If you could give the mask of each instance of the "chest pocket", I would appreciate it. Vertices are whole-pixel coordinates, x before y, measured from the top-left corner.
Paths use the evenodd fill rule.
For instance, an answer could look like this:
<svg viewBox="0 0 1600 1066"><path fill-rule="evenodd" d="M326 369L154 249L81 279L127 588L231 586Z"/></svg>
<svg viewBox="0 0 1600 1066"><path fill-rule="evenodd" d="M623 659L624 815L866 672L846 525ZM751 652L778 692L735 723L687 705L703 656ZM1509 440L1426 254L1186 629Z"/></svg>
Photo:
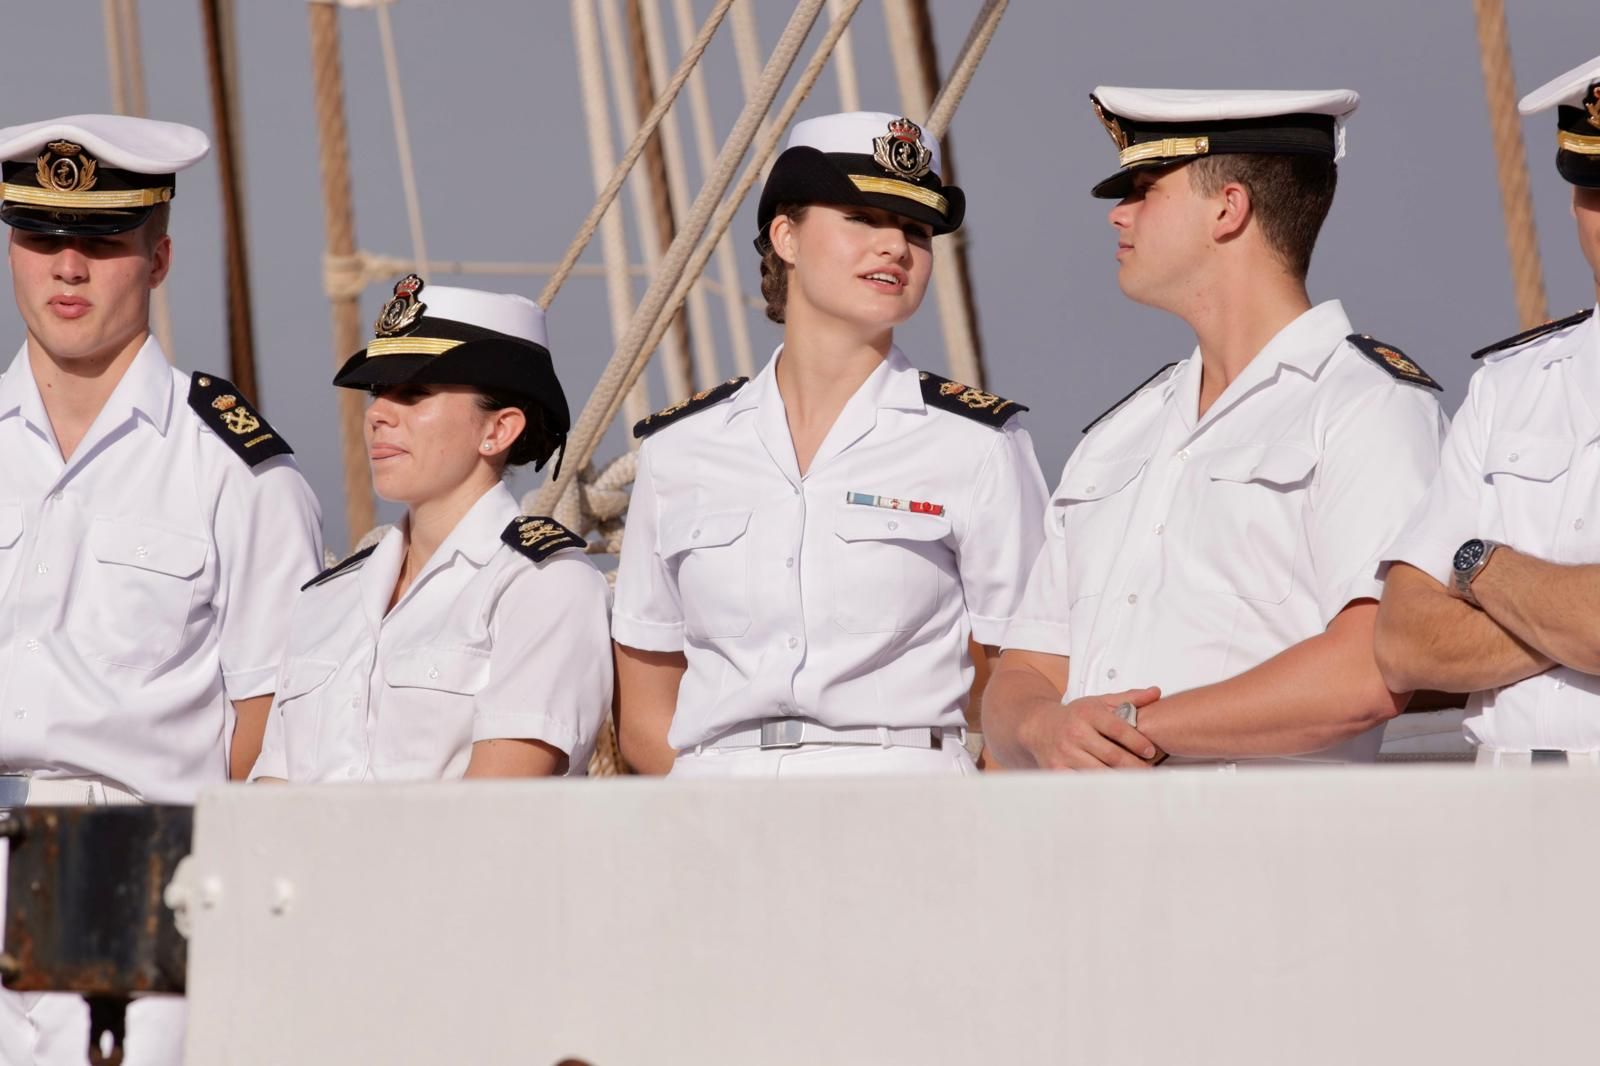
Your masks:
<svg viewBox="0 0 1600 1066"><path fill-rule="evenodd" d="M1528 550L1555 558L1554 542L1558 527L1557 518L1566 492L1566 478L1576 444L1572 438L1540 436L1523 433L1502 432L1491 435L1486 449L1484 467L1503 526L1505 539Z"/></svg>
<svg viewBox="0 0 1600 1066"><path fill-rule="evenodd" d="M1051 501L1048 513L1053 532L1063 538L1068 559L1066 595L1069 604L1100 595L1117 556L1125 546L1132 509L1132 484L1148 463L1148 455L1082 460L1074 466Z"/></svg>
<svg viewBox="0 0 1600 1066"><path fill-rule="evenodd" d="M470 756L476 707L475 695L490 682L489 652L463 647L424 645L400 650L384 662L384 674L392 696L379 709L377 756L384 764L403 773L422 772L433 777L442 775L447 767L459 764L463 769Z"/></svg>
<svg viewBox="0 0 1600 1066"><path fill-rule="evenodd" d="M742 636L750 628L750 538L747 534L752 512L747 509L700 513L663 526L658 536L658 550L666 565L675 572L686 632L696 638L725 638Z"/></svg>
<svg viewBox="0 0 1600 1066"><path fill-rule="evenodd" d="M1193 519L1194 575L1204 587L1254 600L1278 604L1289 597L1297 565L1303 565L1305 534L1303 516L1306 498L1318 461L1315 450L1292 441L1224 447L1208 457Z"/></svg>
<svg viewBox="0 0 1600 1066"><path fill-rule="evenodd" d="M290 782L317 781L323 709L328 700L319 698L320 692L334 674L338 662L295 657L286 662L281 674L275 699L275 710L282 718L285 764ZM353 716L362 714L361 709L352 709ZM353 728L362 728L358 721Z"/></svg>
<svg viewBox="0 0 1600 1066"><path fill-rule="evenodd" d="M953 594L953 554L946 540L952 531L948 517L843 504L833 517L833 539L828 543L830 564L827 579L830 586L833 620L843 631L854 633L892 632L919 628L935 614L944 598Z"/></svg>
<svg viewBox="0 0 1600 1066"><path fill-rule="evenodd" d="M167 661L178 651L192 609L198 579L208 555L208 543L204 539L153 524L99 516L92 521L87 538L89 558L80 570L78 586L72 590L67 615L71 638L83 653L102 662L139 669L152 669Z"/></svg>

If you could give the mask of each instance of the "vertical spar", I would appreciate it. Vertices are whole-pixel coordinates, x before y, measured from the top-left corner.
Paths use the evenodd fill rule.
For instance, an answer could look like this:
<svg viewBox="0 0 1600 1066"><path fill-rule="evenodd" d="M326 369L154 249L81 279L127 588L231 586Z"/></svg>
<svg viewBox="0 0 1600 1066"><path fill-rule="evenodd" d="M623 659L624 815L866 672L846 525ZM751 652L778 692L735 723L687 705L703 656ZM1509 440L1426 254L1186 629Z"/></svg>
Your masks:
<svg viewBox="0 0 1600 1066"><path fill-rule="evenodd" d="M1504 217L1514 292L1521 326L1526 329L1545 320L1548 316L1520 119L1516 109L1515 83L1503 0L1474 0L1475 17Z"/></svg>
<svg viewBox="0 0 1600 1066"><path fill-rule="evenodd" d="M341 359L360 346L359 298L362 290L360 267L348 268L356 256L353 209L339 37L339 8L330 0L310 0L308 7L326 237L326 250L335 360ZM374 507L362 435L363 397L358 390L339 389L339 403L348 542L352 545L374 524Z"/></svg>

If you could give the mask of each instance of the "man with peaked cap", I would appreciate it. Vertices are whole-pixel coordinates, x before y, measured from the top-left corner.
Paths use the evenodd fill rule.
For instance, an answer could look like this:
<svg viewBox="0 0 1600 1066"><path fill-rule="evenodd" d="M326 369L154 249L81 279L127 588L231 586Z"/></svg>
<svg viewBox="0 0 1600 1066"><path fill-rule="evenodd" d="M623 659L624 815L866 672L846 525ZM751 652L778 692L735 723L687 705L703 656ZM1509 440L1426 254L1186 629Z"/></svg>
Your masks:
<svg viewBox="0 0 1600 1066"><path fill-rule="evenodd" d="M1223 92L1098 88L1090 100L1117 147L1121 169L1095 187L1094 195L1112 199L1120 287L1130 299L1181 317L1198 338L1192 356L1161 369L1093 423L1068 462L1046 515L1046 539L984 702L985 736L1006 766L1143 769L1161 760L1226 766L1265 761L1349 762L1375 759L1383 725L1409 698L1384 685L1371 652L1381 556L1435 470L1443 425L1432 378L1397 349L1355 331L1338 301L1310 304L1305 281L1316 235L1330 207L1355 92Z"/></svg>
<svg viewBox="0 0 1600 1066"><path fill-rule="evenodd" d="M258 780L349 783L584 774L612 696L606 581L584 554L585 541L548 517L523 515L503 480L509 467L531 462L538 470L564 446L570 413L548 349L544 309L522 296L426 284L414 273L400 280L376 321L374 339L347 361L333 380L337 386L371 390L364 426L375 492L407 511L380 539L308 582L298 602L261 755L250 776Z"/></svg>
<svg viewBox="0 0 1600 1066"><path fill-rule="evenodd" d="M259 746L295 589L318 569L319 507L282 439L232 384L212 374L177 372L148 330L149 296L169 275L173 245L166 231L176 174L208 150L206 135L187 126L120 116L83 115L0 129L0 219L10 226L9 265L26 341L0 380L0 675L0 804L191 803L201 785L244 776ZM81 997L0 993L0 1062L84 1063L89 1020ZM159 998L134 1003L128 1022L128 1064L178 1061L182 1034L181 1001Z"/></svg>
<svg viewBox="0 0 1600 1066"><path fill-rule="evenodd" d="M1465 728L1483 766L1524 766L1543 759L1600 766L1600 582L1600 317L1593 306L1485 347L1472 356L1481 361L1449 431L1437 479L1387 556L1391 562L1377 630L1377 659L1390 685L1470 693ZM1519 104L1524 116L1556 109L1556 170L1571 186L1578 241L1600 297L1600 60L1599 56L1531 92Z"/></svg>

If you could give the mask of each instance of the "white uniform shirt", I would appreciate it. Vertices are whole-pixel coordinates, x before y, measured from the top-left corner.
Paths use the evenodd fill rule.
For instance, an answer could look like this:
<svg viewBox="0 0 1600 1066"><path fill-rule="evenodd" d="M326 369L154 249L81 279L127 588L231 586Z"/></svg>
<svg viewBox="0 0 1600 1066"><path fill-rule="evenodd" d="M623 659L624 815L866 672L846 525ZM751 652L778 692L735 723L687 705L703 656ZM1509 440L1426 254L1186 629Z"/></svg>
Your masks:
<svg viewBox="0 0 1600 1066"><path fill-rule="evenodd" d="M1467 396L1452 423L1437 478L1386 558L1410 564L1449 586L1454 551L1471 538L1498 540L1534 557L1564 565L1600 563L1600 316L1585 321L1488 357L1470 381ZM1487 748L1512 751L1535 749L1600 750L1600 678L1559 666L1506 687L1470 695L1467 731Z"/></svg>
<svg viewBox="0 0 1600 1066"><path fill-rule="evenodd" d="M568 774L584 775L601 722L611 706L612 674L604 578L580 550L563 550L537 563L500 540L519 510L511 492L498 483L474 505L428 561L392 611L389 606L404 557L405 539L400 527L391 528L365 559L307 589L294 607L292 637L283 663L261 755L251 774L300 782L433 780L462 778L476 741L513 738L543 741L569 755Z"/></svg>
<svg viewBox="0 0 1600 1066"><path fill-rule="evenodd" d="M1432 391L1393 378L1345 340L1352 330L1340 303L1332 300L1310 309L1278 333L1198 420L1201 361L1198 352L1149 384L1090 432L1070 457L1046 516L1046 540L1005 645L1070 657L1067 699L1153 685L1170 695L1228 679L1321 632L1350 601L1380 596L1379 560L1435 472L1445 422ZM1375 757L1381 729L1314 755L1328 761Z"/></svg>
<svg viewBox="0 0 1600 1066"><path fill-rule="evenodd" d="M153 338L137 355L70 460L64 463L28 361L26 346L0 379L0 680L0 768L46 777L99 776L153 802L192 802L200 785L224 780L233 701L270 693L288 632L287 621L296 591L320 566L320 512L309 487L289 457L276 457L251 468L188 406L190 376L170 368Z"/></svg>
<svg viewBox="0 0 1600 1066"><path fill-rule="evenodd" d="M780 716L802 716L832 727L959 727L974 674L967 641L998 645L1020 598L1023 582L1037 548L1045 488L1029 436L1013 419L999 428L925 404L918 372L896 348L843 408L803 478L800 474L775 373L778 357L729 399L660 429L642 445L618 573L612 633L620 644L646 651L684 651L688 662L668 740L679 751L710 740L740 723ZM846 504L850 492L942 505L941 515Z"/></svg>

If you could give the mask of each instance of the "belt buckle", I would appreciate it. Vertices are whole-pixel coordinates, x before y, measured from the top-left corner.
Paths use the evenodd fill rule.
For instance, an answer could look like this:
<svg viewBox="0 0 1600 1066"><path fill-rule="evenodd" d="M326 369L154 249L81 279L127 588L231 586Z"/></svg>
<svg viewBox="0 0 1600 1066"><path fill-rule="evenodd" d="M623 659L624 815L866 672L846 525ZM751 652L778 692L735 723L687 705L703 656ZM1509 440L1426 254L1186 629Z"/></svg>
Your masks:
<svg viewBox="0 0 1600 1066"><path fill-rule="evenodd" d="M25 806L30 787L31 772L7 772L0 774L0 814L10 809Z"/></svg>
<svg viewBox="0 0 1600 1066"><path fill-rule="evenodd" d="M760 749L779 748L797 748L803 744L804 723L797 719L768 719L761 722Z"/></svg>

